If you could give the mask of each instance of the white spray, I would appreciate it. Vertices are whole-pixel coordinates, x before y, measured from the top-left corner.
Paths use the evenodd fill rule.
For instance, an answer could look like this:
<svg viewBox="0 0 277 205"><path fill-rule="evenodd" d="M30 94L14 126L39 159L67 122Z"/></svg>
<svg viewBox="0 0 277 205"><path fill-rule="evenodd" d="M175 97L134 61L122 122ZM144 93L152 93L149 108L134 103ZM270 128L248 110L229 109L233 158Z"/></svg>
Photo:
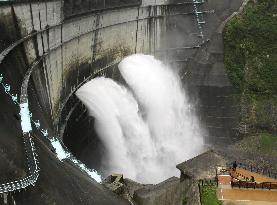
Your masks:
<svg viewBox="0 0 277 205"><path fill-rule="evenodd" d="M202 150L203 144L199 123L189 104L179 78L177 74L157 60L152 56L137 54L125 58L119 65L120 72L133 93L110 79L102 78L97 78L92 80L80 88L76 93L78 97L86 106L89 110L91 115L96 119L95 124L95 128L108 151L103 161L102 171L108 174L115 172L124 173L125 177L128 177L143 183L157 183L173 175L178 176L179 174L175 166L179 163L196 155Z"/></svg>

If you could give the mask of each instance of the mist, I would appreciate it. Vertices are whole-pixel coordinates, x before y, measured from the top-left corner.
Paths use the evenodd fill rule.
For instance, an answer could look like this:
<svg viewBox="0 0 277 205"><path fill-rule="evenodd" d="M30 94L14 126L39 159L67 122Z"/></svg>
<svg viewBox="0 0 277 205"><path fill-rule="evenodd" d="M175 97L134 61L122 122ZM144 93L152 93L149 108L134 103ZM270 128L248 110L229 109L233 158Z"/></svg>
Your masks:
<svg viewBox="0 0 277 205"><path fill-rule="evenodd" d="M95 118L95 128L107 151L102 161L101 172L105 175L113 173L122 173L127 177L142 183L158 183L172 176L180 176L176 168L176 164L186 160L200 153L203 149L203 136L201 127L192 105L190 104L178 74L172 69L150 55L137 54L125 58L119 65L119 70L127 85L126 87L110 79L102 77L93 79L81 87L76 93L77 96L87 108L91 116Z"/></svg>

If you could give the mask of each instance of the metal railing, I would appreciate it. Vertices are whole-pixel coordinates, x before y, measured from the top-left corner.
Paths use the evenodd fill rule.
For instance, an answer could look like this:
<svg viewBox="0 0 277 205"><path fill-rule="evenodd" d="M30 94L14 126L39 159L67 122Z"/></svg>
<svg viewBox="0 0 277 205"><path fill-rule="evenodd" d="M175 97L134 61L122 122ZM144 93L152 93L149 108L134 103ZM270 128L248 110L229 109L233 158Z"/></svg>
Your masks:
<svg viewBox="0 0 277 205"><path fill-rule="evenodd" d="M25 154L27 159L28 175L25 177L8 182L0 184L0 194L17 191L26 188L31 185L34 186L39 176L39 163L37 157L38 156L36 152L35 146L32 138L31 131L25 132L23 127L21 122L21 128L23 132L22 136L25 150ZM10 96L12 100L15 104L20 106L21 121L22 122L26 119L22 119L27 116L29 120L31 117L29 111L27 107L21 105L27 104L28 106L27 91L21 90L20 103L18 100L17 94L15 95L11 93L11 86L5 83L4 82L4 76L0 73L0 82L6 94ZM32 33L18 40L0 53L0 65L5 57L16 47L22 43L26 40L48 29L48 28ZM25 82L23 79L22 87L24 87ZM36 122L33 123L37 126ZM29 75L28 71L26 75Z"/></svg>
<svg viewBox="0 0 277 205"><path fill-rule="evenodd" d="M263 182L261 183L253 182L238 180L240 181L231 181L231 184L232 188L236 187L241 188L245 188L249 189L247 188L256 189L266 189L270 190L273 189L277 189L277 182Z"/></svg>
<svg viewBox="0 0 277 205"><path fill-rule="evenodd" d="M265 167L261 168L263 167L258 168L255 166L242 163L237 163L237 166L240 168L259 174L270 177L271 178L277 179L277 172L271 170ZM228 167L232 167L232 163L228 163L227 165Z"/></svg>
<svg viewBox="0 0 277 205"><path fill-rule="evenodd" d="M0 194L11 192L18 190L24 189L29 186L32 185L34 186L36 181L37 181L39 174L39 168L35 146L31 135L30 132L23 132L22 136L25 149L25 154L27 159L28 175L29 176L24 177L21 179L19 179L5 183L0 184ZM18 98L16 93L16 95L11 93L11 86L5 83L4 82L4 77L1 73L0 76L0 82L6 94L10 96L12 100L16 105L20 105L21 120L23 120L22 111L23 107L21 106L23 102L22 103L22 99L20 99L21 103L18 102ZM9 52L4 53L6 56Z"/></svg>
<svg viewBox="0 0 277 205"><path fill-rule="evenodd" d="M241 188L262 189L269 189L269 190L273 189L277 189L277 182L261 182L259 183L254 181L250 181L249 177L245 176L244 175L240 173L235 171L231 171L231 177L237 179L235 180L231 179L231 184L232 188L237 187L237 188ZM274 178L277 176L274 174L275 177L271 177L273 176L272 172L270 172L267 168L267 172L263 171L266 169L258 169L251 165L248 165L241 163L236 164L238 165L237 167L253 172ZM239 177L242 177L244 180L239 179ZM270 173L268 175L264 174L266 173Z"/></svg>
<svg viewBox="0 0 277 205"><path fill-rule="evenodd" d="M9 182L1 184L0 185L0 194L11 192L19 190L24 189L29 186L32 185L34 186L39 176L39 168L36 151L32 137L30 133L23 135L23 140L25 148L25 152L27 159L28 169L29 175L21 179L16 180Z"/></svg>

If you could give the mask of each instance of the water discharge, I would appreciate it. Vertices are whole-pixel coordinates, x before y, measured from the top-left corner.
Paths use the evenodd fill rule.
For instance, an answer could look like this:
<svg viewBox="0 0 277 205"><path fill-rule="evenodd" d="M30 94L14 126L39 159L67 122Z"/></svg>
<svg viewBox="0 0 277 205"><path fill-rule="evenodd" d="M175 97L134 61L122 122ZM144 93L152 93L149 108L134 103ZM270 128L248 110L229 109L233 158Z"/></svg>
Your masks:
<svg viewBox="0 0 277 205"><path fill-rule="evenodd" d="M122 173L127 177L143 183L158 183L173 175L178 176L179 174L175 166L179 163L196 155L203 149L203 141L201 129L193 108L189 103L178 74L151 56L141 54L137 54L125 58L119 65L119 69L129 88L123 86L110 79L102 77L94 79L82 86L76 93L78 97L85 105L88 109L90 113L95 119L95 128L106 148L107 152L104 157L101 170L105 175L110 174L115 172Z"/></svg>

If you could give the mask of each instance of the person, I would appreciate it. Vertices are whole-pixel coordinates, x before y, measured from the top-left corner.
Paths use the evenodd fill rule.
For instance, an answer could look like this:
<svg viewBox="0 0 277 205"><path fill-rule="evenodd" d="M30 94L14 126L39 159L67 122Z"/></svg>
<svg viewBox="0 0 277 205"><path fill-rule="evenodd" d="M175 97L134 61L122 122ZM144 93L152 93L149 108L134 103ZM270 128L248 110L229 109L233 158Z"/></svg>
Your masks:
<svg viewBox="0 0 277 205"><path fill-rule="evenodd" d="M255 182L254 176L251 176L251 182Z"/></svg>
<svg viewBox="0 0 277 205"><path fill-rule="evenodd" d="M235 161L234 160L233 167L233 171L236 171L237 166L237 162Z"/></svg>

